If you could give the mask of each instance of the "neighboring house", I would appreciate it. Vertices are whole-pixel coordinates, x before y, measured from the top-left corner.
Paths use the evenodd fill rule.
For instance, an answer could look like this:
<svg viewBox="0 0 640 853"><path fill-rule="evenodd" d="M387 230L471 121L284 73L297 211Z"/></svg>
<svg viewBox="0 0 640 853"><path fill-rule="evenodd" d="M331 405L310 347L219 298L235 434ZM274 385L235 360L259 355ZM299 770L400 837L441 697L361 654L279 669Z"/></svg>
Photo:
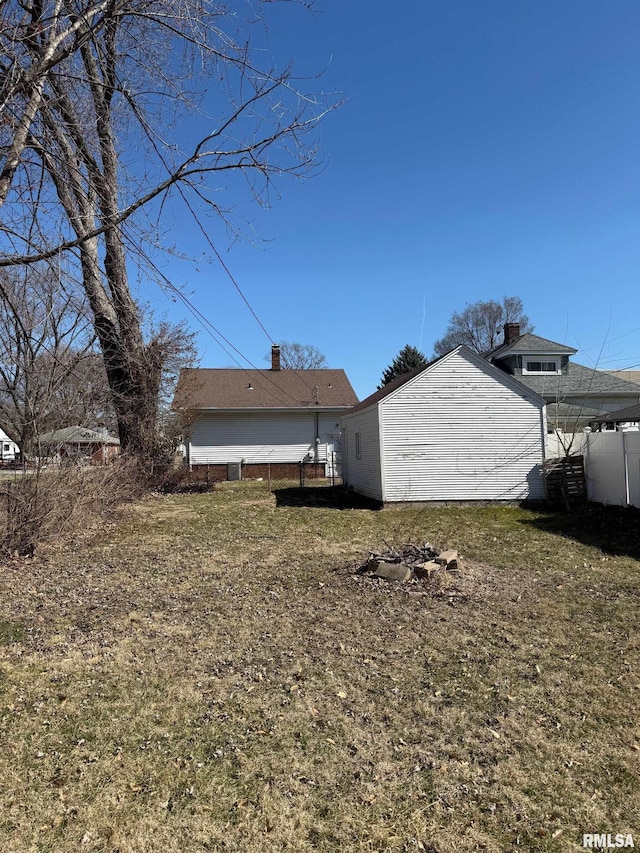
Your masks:
<svg viewBox="0 0 640 853"><path fill-rule="evenodd" d="M106 431L93 430L79 426L72 426L43 434L39 438L39 444L43 456L56 459L60 461L65 459L76 460L85 460L93 464L105 464L120 453L120 444L119 439L109 435Z"/></svg>
<svg viewBox="0 0 640 853"><path fill-rule="evenodd" d="M358 401L344 370L333 369L288 370L280 368L280 349L275 345L272 349L272 368L265 370L188 368L181 371L172 408L181 412L185 426L186 459L190 466L207 466L207 474L213 479L238 479L242 477L297 477L302 469L306 476L324 476L341 449L341 416Z"/></svg>
<svg viewBox="0 0 640 853"><path fill-rule="evenodd" d="M0 465L13 461L20 456L20 451L18 445L10 439L10 437L0 428Z"/></svg>
<svg viewBox="0 0 640 853"><path fill-rule="evenodd" d="M547 422L549 432L576 433L602 414L635 404L640 401L640 386L608 372L586 367L570 360L577 350L530 333L520 334L520 324L509 323L504 326L504 343L485 354L485 358L543 397L547 403Z"/></svg>
<svg viewBox="0 0 640 853"><path fill-rule="evenodd" d="M542 473L545 433L544 399L466 347L460 346L422 369L399 377L357 405L343 417L344 481L357 492L381 502L427 501L544 499L545 491Z"/></svg>
<svg viewBox="0 0 640 853"><path fill-rule="evenodd" d="M603 415L591 422L591 427L599 431L605 431L609 429L621 430L626 429L636 431L640 429L640 403L634 405L607 413Z"/></svg>

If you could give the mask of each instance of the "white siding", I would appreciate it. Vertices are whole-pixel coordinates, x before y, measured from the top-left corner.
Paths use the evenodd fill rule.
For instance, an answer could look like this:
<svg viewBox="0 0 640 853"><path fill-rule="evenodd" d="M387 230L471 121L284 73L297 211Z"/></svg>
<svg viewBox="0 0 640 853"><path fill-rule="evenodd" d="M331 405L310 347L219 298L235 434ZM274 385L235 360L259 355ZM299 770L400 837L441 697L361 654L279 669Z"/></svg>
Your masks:
<svg viewBox="0 0 640 853"><path fill-rule="evenodd" d="M19 453L18 445L14 443L2 429L0 429L0 460L9 461L13 461Z"/></svg>
<svg viewBox="0 0 640 853"><path fill-rule="evenodd" d="M584 454L587 480L588 497L592 501L607 504L640 506L640 432L606 432L590 434Z"/></svg>
<svg viewBox="0 0 640 853"><path fill-rule="evenodd" d="M377 500L382 501L381 463L380 456L380 443L377 406L344 418L343 423L345 427L343 449L346 459L346 464L344 469L345 483L359 493ZM360 458L356 458L356 433L359 433Z"/></svg>
<svg viewBox="0 0 640 853"><path fill-rule="evenodd" d="M189 449L189 460L191 464L214 464L234 462L258 463L299 462L309 453L317 452L317 459L323 463L326 459L326 436L335 430L341 416L334 413L311 412L270 412L220 412L202 413L192 425ZM320 444L316 445L316 418Z"/></svg>
<svg viewBox="0 0 640 853"><path fill-rule="evenodd" d="M318 435L320 439L320 443L318 446L318 461L327 462L327 441L333 436L341 432L341 413L320 413L318 417Z"/></svg>
<svg viewBox="0 0 640 853"><path fill-rule="evenodd" d="M544 489L541 468L544 455L544 422L541 404L516 391L508 378L502 379L496 370L468 352L455 351L379 403L384 452L383 471L385 501L460 500L487 500L544 498Z"/></svg>
<svg viewBox="0 0 640 853"><path fill-rule="evenodd" d="M548 433L545 440L546 452L545 454L547 459L562 457L568 455L583 455L585 446L585 435L583 432L577 433Z"/></svg>

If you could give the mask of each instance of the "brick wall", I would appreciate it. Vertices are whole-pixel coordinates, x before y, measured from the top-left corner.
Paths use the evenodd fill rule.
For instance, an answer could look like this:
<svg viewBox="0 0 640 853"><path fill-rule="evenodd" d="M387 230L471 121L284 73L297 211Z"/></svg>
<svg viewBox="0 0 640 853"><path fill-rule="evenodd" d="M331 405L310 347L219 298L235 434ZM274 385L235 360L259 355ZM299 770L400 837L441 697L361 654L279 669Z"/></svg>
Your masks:
<svg viewBox="0 0 640 853"><path fill-rule="evenodd" d="M228 480L228 469L226 464L211 464L209 465L193 465L192 470L192 479L197 480L208 480L208 482L219 482ZM300 463L271 463L270 468L271 479L299 479L300 473ZM255 479L260 478L267 479L269 474L267 463L249 463L242 466L242 479ZM302 466L304 479L310 479L321 478L325 476L325 467L323 463L304 463Z"/></svg>

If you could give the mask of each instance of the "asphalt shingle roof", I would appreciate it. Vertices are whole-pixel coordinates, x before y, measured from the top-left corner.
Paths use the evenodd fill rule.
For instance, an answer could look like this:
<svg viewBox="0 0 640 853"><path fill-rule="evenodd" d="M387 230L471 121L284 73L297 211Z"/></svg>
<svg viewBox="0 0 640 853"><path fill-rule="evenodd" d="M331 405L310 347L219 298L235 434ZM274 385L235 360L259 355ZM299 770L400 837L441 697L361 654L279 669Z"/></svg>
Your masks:
<svg viewBox="0 0 640 853"><path fill-rule="evenodd" d="M619 370L617 371L607 371L618 378L627 381L640 384L640 371L634 370Z"/></svg>
<svg viewBox="0 0 640 853"><path fill-rule="evenodd" d="M71 444L91 444L120 445L120 440L106 433L79 426L72 426L43 434L39 438L40 444L54 445Z"/></svg>
<svg viewBox="0 0 640 853"><path fill-rule="evenodd" d="M340 369L280 370L188 368L181 371L173 402L173 409L282 409L349 408L357 403L358 399L344 371Z"/></svg>
<svg viewBox="0 0 640 853"><path fill-rule="evenodd" d="M640 403L628 407L610 412L593 419L596 422L602 423L605 422L622 423L629 422L640 421Z"/></svg>
<svg viewBox="0 0 640 853"><path fill-rule="evenodd" d="M520 382L546 398L562 399L568 397L594 395L603 395L640 397L640 385L620 379L610 373L589 368L574 362L569 362L566 367L566 373L560 374L534 374L520 375L516 377Z"/></svg>
<svg viewBox="0 0 640 853"><path fill-rule="evenodd" d="M570 347L530 333L525 333L509 344L503 344L484 354L485 358L491 361L504 358L510 355L519 353L524 354L572 355L576 353L576 349Z"/></svg>

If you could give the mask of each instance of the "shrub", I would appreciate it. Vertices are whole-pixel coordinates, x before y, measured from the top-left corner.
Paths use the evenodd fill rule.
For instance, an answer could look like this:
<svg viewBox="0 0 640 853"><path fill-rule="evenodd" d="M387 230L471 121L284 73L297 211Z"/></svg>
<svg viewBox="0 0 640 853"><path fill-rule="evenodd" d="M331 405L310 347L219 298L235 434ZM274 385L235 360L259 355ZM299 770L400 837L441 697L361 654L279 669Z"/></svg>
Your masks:
<svg viewBox="0 0 640 853"><path fill-rule="evenodd" d="M33 555L37 546L56 540L68 540L74 538L119 504L142 494L146 484L140 476L137 463L122 458L107 466L88 466L80 464L42 466L0 481L0 555Z"/></svg>

